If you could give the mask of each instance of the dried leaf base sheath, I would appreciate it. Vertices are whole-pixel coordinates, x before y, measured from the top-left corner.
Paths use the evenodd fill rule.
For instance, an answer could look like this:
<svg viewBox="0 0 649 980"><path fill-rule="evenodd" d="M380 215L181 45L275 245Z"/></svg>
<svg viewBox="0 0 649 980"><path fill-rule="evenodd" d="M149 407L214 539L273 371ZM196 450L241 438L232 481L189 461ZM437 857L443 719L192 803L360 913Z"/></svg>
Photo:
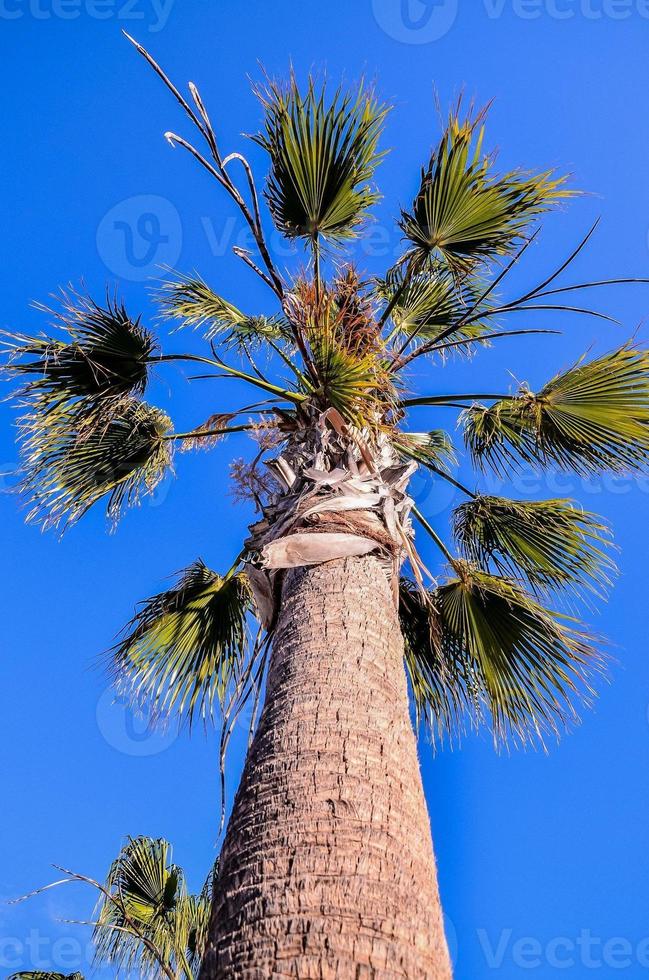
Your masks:
<svg viewBox="0 0 649 980"><path fill-rule="evenodd" d="M387 578L375 556L339 560L288 572L269 672L265 707L245 767L224 844L202 980L236 977L261 979L281 977L391 980L397 978L449 980L451 973L444 935L429 822L421 783L415 739L409 716L401 634Z"/></svg>

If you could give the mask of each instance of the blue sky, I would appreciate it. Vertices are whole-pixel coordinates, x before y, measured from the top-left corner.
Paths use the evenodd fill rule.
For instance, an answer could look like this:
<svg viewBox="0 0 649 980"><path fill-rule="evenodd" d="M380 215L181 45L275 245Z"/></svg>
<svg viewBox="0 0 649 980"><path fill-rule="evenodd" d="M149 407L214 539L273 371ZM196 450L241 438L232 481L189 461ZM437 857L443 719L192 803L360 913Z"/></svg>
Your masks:
<svg viewBox="0 0 649 980"><path fill-rule="evenodd" d="M439 132L433 91L445 106L462 89L482 103L494 98L488 143L500 147L502 166L560 167L587 193L551 219L509 287L533 285L556 266L600 214L601 228L570 276L649 275L649 186L646 180L649 4L643 0L379 0L263 3L253 0L0 0L2 328L39 330L44 318L28 306L70 281L97 295L116 283L133 313L152 314L148 281L160 263L200 272L237 304L271 312L264 290L231 254L232 245L246 245L244 229L227 201L179 150L172 152L161 137L169 127L189 135L180 112L119 33L122 27L144 41L178 81L199 83L225 150L249 146L239 134L256 130L260 115L246 76L260 78L259 61L272 73L324 67L333 79L375 78L381 95L394 103L384 143L394 148L379 172L384 196L368 246L357 248L357 260L372 274L386 267L400 245L392 218L415 191L418 172ZM168 576L200 555L217 569L230 566L250 515L226 494L227 462L246 451L245 440L177 461L177 473L109 536L101 510L94 512L62 540L26 525L10 491L16 459L12 410L0 405L0 609L1 898L12 897L49 880L51 861L101 877L125 834L166 835L197 889L212 860L218 820L216 748L213 733L152 732L114 701L96 659L131 613L135 601L159 590ZM608 604L591 616L596 631L612 638L611 682L580 728L548 752L495 754L485 734L437 756L422 742L421 757L458 980L536 976L642 975L649 968L648 877L649 734L645 567L649 479L575 481L551 475L540 481L524 480L513 489L520 496L574 495L615 524L622 574ZM561 338L511 341L468 365L451 365L438 387L541 382L589 348L602 352L637 331L646 342L649 292L638 289L599 294L599 307L618 316L623 326L558 315L544 325L566 330ZM83 971L87 932L57 920L88 917L93 896L70 888L17 907L0 906L0 973L31 966ZM241 399L239 388L190 387L175 370L155 378L150 399L170 410L181 428ZM445 534L453 501L446 487L416 480L419 503ZM231 753L231 791L238 776L245 734L240 730ZM441 417L423 411L420 428L438 425ZM262 153L251 147L250 157L263 174ZM271 235L279 263L291 261Z"/></svg>

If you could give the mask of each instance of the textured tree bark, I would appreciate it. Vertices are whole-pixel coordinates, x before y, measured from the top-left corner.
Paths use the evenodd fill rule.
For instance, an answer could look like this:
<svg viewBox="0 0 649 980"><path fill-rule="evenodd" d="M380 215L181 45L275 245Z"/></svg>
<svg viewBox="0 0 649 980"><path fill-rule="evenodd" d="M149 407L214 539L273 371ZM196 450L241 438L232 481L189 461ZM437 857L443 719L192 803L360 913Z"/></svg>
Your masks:
<svg viewBox="0 0 649 980"><path fill-rule="evenodd" d="M350 558L290 572L287 576L268 678L265 706L246 764L223 847L201 980L281 977L392 980L396 978L450 980L451 971L444 933L429 824L409 710L399 623L386 575L376 557Z"/></svg>

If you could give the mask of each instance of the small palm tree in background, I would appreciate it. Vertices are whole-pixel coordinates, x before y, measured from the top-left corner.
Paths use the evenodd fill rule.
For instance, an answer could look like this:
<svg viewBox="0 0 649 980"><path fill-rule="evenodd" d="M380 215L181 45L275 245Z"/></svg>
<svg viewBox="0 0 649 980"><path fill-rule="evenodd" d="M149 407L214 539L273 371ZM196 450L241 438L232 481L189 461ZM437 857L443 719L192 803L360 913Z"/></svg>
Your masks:
<svg viewBox="0 0 649 980"><path fill-rule="evenodd" d="M313 80L302 90L294 78L259 89L265 124L255 140L269 155L265 200L277 230L307 247L305 267L290 274L276 267L263 234L260 199L250 166L241 153L222 155L203 100L194 84L185 98L143 48L136 45L195 125L205 149L172 132L168 142L185 149L237 204L256 241L257 253L234 250L268 288L276 307L263 315L239 308L198 277L170 276L156 295L164 318L204 333L206 353L162 353L151 331L115 298L102 305L69 294L58 314L59 337L7 337L9 374L21 380L23 490L32 503L30 517L50 527L71 524L103 498L111 518L154 488L172 464L173 449L208 447L233 433L248 432L256 444L252 460L235 464L237 494L255 502L260 517L224 574L195 561L170 589L143 603L113 652L114 678L139 703L152 699L157 714L207 719L221 709L223 756L234 719L249 705L254 733L222 849L202 976L450 977L450 969L408 698L435 740L489 723L496 741L540 739L575 719L578 702L589 700L602 660L583 626L555 610L559 592L601 593L613 573L607 527L569 499L534 501L497 497L459 483L453 474L455 451L448 431L420 431L415 418L421 406L457 411L466 449L477 470L508 476L518 465L551 466L583 474L638 471L649 457L649 353L630 343L578 363L534 391L525 386L448 393L436 378L451 354L474 354L515 335L545 332L509 326L510 314L543 310L604 316L564 299L577 291L628 280L557 284L589 237L537 287L509 300L502 297L508 274L536 236L534 219L570 195L564 180L550 173L501 172L483 148L484 114L455 108L422 174L415 200L398 218L404 241L402 257L379 279L365 279L344 255L378 197L372 184L386 111L370 90L328 93ZM234 412L220 409L190 432L175 433L167 415L142 400L152 366L197 363L203 377L240 380L256 393ZM409 479L420 466L465 495L453 518L454 546L448 546L408 494ZM438 546L444 567L432 577L417 549L414 526Z"/></svg>
<svg viewBox="0 0 649 980"><path fill-rule="evenodd" d="M80 924L93 926L94 967L109 966L128 975L165 977L169 980L196 980L206 943L213 875L208 876L200 895L188 893L183 869L173 863L171 846L163 839L138 837L127 842L111 865L105 882L101 883L84 875L62 869L66 877L32 893L25 899L64 884L78 882L91 885L99 894L93 922ZM56 972L24 971L13 975L8 980L85 980L79 972L66 976Z"/></svg>

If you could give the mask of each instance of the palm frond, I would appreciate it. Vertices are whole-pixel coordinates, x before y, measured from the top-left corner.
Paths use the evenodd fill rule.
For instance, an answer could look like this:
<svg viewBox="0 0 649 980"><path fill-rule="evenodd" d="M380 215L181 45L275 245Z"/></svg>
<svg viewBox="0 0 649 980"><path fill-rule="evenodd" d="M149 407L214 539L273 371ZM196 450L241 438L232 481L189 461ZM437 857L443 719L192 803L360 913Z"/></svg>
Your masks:
<svg viewBox="0 0 649 980"><path fill-rule="evenodd" d="M243 573L221 577L199 560L187 569L172 588L146 601L127 626L123 637L112 652L112 668L118 684L128 692L136 703L150 699L158 716L165 717L175 712L191 721L197 713L204 719L211 717L215 699L222 703L230 683L239 675L247 652L248 640L246 617L252 608L250 587Z"/></svg>
<svg viewBox="0 0 649 980"><path fill-rule="evenodd" d="M218 857L206 880L201 891L198 895L187 895L181 903L186 907L181 910L188 924L187 937L187 957L189 965L194 975L198 975L207 943L209 922L213 896L214 884L218 871Z"/></svg>
<svg viewBox="0 0 649 980"><path fill-rule="evenodd" d="M400 226L411 247L408 256L421 268L433 259L441 258L455 274L469 272L478 261L506 255L521 238L532 219L548 209L555 202L570 195L564 186L565 179L555 177L550 171L538 174L515 171L499 175L493 171L494 157L483 153L484 111L461 118L459 106L451 113L445 133L422 174L420 188L410 211L402 211Z"/></svg>
<svg viewBox="0 0 649 980"><path fill-rule="evenodd" d="M60 973L44 971L23 971L10 975L6 980L84 980L83 974L77 972L67 975Z"/></svg>
<svg viewBox="0 0 649 980"><path fill-rule="evenodd" d="M447 474L457 463L457 459L454 446L447 432L443 430L434 430L427 433L409 433L396 431L394 435L396 447L399 453L428 467Z"/></svg>
<svg viewBox="0 0 649 980"><path fill-rule="evenodd" d="M464 716L475 726L483 723L488 713L496 742L503 742L512 735L521 741L542 740L547 733L558 735L562 728L578 720L574 703L587 702L592 695L591 676L602 669L602 659L572 620L549 611L513 581L495 576L456 560L456 575L420 601L432 622L427 626L420 611L420 628L411 641L411 675L415 671L417 689L421 692L420 707L430 722L439 729L458 717L458 703ZM442 692L442 713L439 709L440 695L435 692L428 702L430 664L437 657L451 690ZM425 625L438 647L426 640Z"/></svg>
<svg viewBox="0 0 649 980"><path fill-rule="evenodd" d="M299 237L314 241L320 236L335 242L352 237L367 211L378 200L378 195L369 185L380 157L377 146L387 109L378 103L372 94L361 87L355 97L337 90L329 101L324 83L318 91L314 79L310 77L305 93L300 92L295 77L285 86L272 82L256 91L265 111L265 131L254 138L270 155L271 169L267 182L266 197L274 221L279 230L289 238Z"/></svg>
<svg viewBox="0 0 649 980"><path fill-rule="evenodd" d="M557 375L536 394L524 390L516 397L499 401L489 408L476 404L464 413L465 440L475 462L505 473L519 459L529 463L555 464L562 468L586 474L610 470L616 472L634 471L643 468L649 459L649 352L626 345L589 362L580 361L568 371Z"/></svg>
<svg viewBox="0 0 649 980"><path fill-rule="evenodd" d="M456 325L474 308L478 294L476 284L460 283L447 268L439 264L432 269L411 276L402 266L384 280L379 280L376 285L377 294L392 306L391 318L397 333L424 341L433 341ZM458 327L453 333L454 338L460 340L478 340L486 327L476 320Z"/></svg>
<svg viewBox="0 0 649 980"><path fill-rule="evenodd" d="M75 293L61 293L61 309L49 312L54 316L54 325L63 333L63 340L41 335L34 338L19 334L0 333L0 342L10 357L3 369L7 375L27 381L21 394L36 397L40 405L54 408L77 399L93 400L142 393L147 385L149 361L158 349L155 337L141 324L140 319L132 320L121 302L108 296L104 308L91 299Z"/></svg>
<svg viewBox="0 0 649 980"><path fill-rule="evenodd" d="M166 437L172 424L163 412L134 398L127 398L108 411L100 403L91 414L84 410L78 413L74 406L30 414L21 420L23 477L20 489L32 506L27 518L49 527L73 524L95 503L108 496L107 513L114 523L124 508L137 503L143 495L151 494L171 467L171 444Z"/></svg>
<svg viewBox="0 0 649 980"><path fill-rule="evenodd" d="M129 840L111 866L104 887L111 897L102 894L99 900L96 915L97 922L93 934L95 964L107 963L127 972L137 967L142 975L158 972L160 958L173 969L184 965L187 957L189 935L192 919L192 910L187 903L187 891L183 870L172 862L172 847L164 840L140 837ZM143 936L155 949L155 954L142 940Z"/></svg>
<svg viewBox="0 0 649 980"><path fill-rule="evenodd" d="M165 282L156 296L164 317L182 321L182 325L197 328L206 328L204 336L208 341L224 334L228 344L235 346L246 342L257 343L264 339L278 340L290 339L290 332L287 324L279 317L249 316L217 294L200 277L184 277Z"/></svg>
<svg viewBox="0 0 649 980"><path fill-rule="evenodd" d="M616 567L607 552L610 541L610 531L596 516L576 507L570 500L520 501L490 496L478 496L454 510L454 533L464 555L473 563L484 568L492 565L501 574L523 574L533 586L543 589L566 586L600 589L608 585Z"/></svg>
<svg viewBox="0 0 649 980"><path fill-rule="evenodd" d="M453 663L445 661L437 614L432 593L426 593L414 583L402 577L400 581L399 602L399 613L401 629L404 640L405 664L411 689L418 723L423 720L428 726L434 738L440 740L447 734L461 727L463 708L461 683Z"/></svg>

